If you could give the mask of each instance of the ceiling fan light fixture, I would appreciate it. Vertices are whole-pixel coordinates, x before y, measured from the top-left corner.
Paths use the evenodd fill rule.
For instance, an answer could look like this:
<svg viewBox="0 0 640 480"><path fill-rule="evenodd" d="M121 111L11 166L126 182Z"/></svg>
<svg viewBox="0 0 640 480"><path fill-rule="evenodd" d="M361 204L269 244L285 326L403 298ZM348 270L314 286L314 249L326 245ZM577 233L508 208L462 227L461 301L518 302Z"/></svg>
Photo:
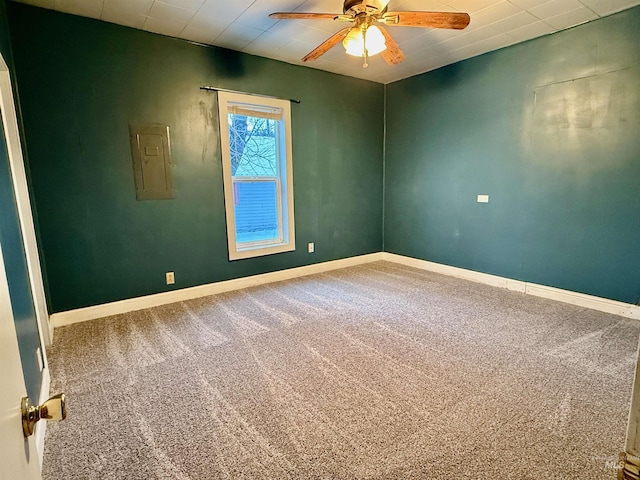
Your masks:
<svg viewBox="0 0 640 480"><path fill-rule="evenodd" d="M419 11L386 11L390 0L343 0L343 14L300 12L274 12L268 16L273 19L308 20L328 20L351 23L352 24L338 31L302 58L303 62L316 60L342 41L347 54L363 58L363 68L368 67L368 57L379 54L388 65L397 65L405 60L405 56L397 43L387 30L387 27L411 27L462 30L470 24L470 17L467 13L459 12ZM374 26L377 22L380 26Z"/></svg>
<svg viewBox="0 0 640 480"><path fill-rule="evenodd" d="M365 36L360 28L352 28L343 41L343 45L347 54L354 56L361 57L365 54ZM386 49L386 40L380 29L376 26L369 26L366 30L366 48L368 57L378 54Z"/></svg>
<svg viewBox="0 0 640 480"><path fill-rule="evenodd" d="M352 28L344 39L343 44L347 54L355 56L362 56L364 49L364 40L361 29L357 28Z"/></svg>
<svg viewBox="0 0 640 480"><path fill-rule="evenodd" d="M381 31L376 25L368 27L366 34L366 47L369 55L375 55L387 49L385 37Z"/></svg>

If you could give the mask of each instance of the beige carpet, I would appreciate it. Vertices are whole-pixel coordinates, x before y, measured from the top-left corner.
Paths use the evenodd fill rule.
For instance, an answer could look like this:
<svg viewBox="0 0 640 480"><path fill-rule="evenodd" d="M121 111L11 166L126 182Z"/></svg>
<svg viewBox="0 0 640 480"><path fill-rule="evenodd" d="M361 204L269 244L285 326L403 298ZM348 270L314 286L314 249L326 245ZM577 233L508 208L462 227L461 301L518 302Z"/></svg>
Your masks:
<svg viewBox="0 0 640 480"><path fill-rule="evenodd" d="M612 463L623 444L640 322L387 263L381 262L78 324L56 330L55 344L49 351L53 392L65 391L68 396L68 420L47 426L44 479L532 479L615 479Z"/></svg>

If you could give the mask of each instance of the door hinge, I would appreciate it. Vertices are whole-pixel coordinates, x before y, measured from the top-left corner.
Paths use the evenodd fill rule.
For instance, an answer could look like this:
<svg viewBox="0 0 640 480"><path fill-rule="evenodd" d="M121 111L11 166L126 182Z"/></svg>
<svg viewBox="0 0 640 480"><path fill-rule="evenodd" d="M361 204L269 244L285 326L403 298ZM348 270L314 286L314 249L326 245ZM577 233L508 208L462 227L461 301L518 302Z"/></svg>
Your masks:
<svg viewBox="0 0 640 480"><path fill-rule="evenodd" d="M619 459L618 480L640 480L640 458L633 455L622 451L619 455Z"/></svg>

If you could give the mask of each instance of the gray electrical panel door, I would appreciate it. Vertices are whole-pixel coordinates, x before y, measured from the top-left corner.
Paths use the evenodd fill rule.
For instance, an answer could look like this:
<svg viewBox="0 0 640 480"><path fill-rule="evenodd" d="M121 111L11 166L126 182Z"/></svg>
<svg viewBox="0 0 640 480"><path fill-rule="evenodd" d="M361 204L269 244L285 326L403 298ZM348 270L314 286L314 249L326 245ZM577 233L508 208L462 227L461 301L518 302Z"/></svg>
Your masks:
<svg viewBox="0 0 640 480"><path fill-rule="evenodd" d="M136 192L136 199L143 200L174 199L169 134L169 127L165 125L130 125L132 155Z"/></svg>

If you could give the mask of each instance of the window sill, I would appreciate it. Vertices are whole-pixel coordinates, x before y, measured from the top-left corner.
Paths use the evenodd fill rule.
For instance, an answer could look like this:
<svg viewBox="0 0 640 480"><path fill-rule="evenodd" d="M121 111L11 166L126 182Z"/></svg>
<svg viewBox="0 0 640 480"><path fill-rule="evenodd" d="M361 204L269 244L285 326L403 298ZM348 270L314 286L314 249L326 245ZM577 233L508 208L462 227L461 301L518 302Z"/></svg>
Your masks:
<svg viewBox="0 0 640 480"><path fill-rule="evenodd" d="M295 242L290 242L286 244L280 244L267 247L259 247L241 250L229 251L229 261L252 258L286 252L295 251Z"/></svg>

